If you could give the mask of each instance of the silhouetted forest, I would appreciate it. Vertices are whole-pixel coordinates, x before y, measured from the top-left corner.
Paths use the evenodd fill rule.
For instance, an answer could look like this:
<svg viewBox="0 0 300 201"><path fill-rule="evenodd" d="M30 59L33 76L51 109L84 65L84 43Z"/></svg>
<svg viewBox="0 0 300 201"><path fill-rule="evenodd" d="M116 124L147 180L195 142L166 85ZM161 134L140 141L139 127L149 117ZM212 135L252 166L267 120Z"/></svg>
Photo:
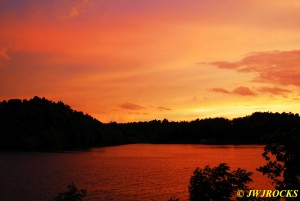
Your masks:
<svg viewBox="0 0 300 201"><path fill-rule="evenodd" d="M300 118L298 114L288 113L284 113L256 112L249 116L238 118L231 120L224 118L219 118L197 119L193 121L173 122L166 119L162 120L156 120L145 122L118 123L114 122L104 124L87 114L73 110L67 105L62 102L53 102L44 98L34 97L33 99L27 100L12 99L0 102L0 150L23 150L25 151L38 150L44 151L88 148L94 146L106 146L133 143L190 143L195 144L199 143L206 144L266 144L274 142L280 142L281 139L300 132Z"/></svg>

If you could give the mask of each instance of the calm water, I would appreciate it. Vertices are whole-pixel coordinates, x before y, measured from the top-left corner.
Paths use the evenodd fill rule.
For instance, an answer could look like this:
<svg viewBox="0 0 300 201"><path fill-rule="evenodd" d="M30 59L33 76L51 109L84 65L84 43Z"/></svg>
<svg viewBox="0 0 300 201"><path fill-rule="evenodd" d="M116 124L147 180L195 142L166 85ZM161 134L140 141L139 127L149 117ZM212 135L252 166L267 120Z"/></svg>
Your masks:
<svg viewBox="0 0 300 201"><path fill-rule="evenodd" d="M256 168L266 163L260 154L263 152L263 146L219 146L197 145L166 145L136 144L102 148L95 148L88 151L77 151L58 153L0 153L0 200L5 201L45 201L53 199L57 193L64 191L69 183L74 182L78 187L88 189L88 195L87 200L109 200L114 201L118 200L127 201L144 200L142 201L152 200L163 201L175 195L183 200L187 200L189 179L196 167L203 167L206 165L216 166L220 163L225 162L233 168L241 167L254 172ZM253 175L254 182L253 184L256 189L271 189L270 182L258 172Z"/></svg>

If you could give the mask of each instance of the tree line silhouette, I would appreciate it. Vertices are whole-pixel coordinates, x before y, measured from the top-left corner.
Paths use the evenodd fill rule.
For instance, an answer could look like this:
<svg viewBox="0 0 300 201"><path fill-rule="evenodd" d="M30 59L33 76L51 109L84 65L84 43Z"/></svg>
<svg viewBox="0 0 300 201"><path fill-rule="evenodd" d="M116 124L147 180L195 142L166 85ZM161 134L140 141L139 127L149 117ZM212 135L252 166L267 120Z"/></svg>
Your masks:
<svg viewBox="0 0 300 201"><path fill-rule="evenodd" d="M165 120L154 120L146 122L140 122L120 123L112 122L104 124L89 115L74 110L69 106L60 101L58 102L53 102L43 98L35 97L29 100L12 99L7 101L0 102L0 133L1 137L0 146L0 150L16 150L31 151L35 150L42 151L55 150L78 149L87 148L95 146L105 146L135 143L189 143L196 144L200 143L205 144L266 144L274 142L279 142L283 139L290 140L288 136L291 136L291 140L300 131L300 118L298 114L288 113L283 113L257 112L247 116L230 120L225 118L217 118L197 119L189 122L187 121L177 122Z"/></svg>

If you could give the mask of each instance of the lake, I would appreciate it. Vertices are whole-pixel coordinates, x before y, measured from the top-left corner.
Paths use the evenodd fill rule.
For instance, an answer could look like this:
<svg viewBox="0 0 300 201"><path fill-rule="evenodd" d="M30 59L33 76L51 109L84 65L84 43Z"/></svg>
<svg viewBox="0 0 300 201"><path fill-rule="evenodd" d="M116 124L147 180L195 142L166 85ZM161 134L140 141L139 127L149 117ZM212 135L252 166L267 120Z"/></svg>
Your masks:
<svg viewBox="0 0 300 201"><path fill-rule="evenodd" d="M144 201L164 201L173 196L179 197L182 200L187 200L188 196L188 187L190 178L196 167L205 167L205 165L215 166L221 163L225 162L233 169L240 167L255 172L252 177L254 181L252 185L255 189L273 189L269 180L254 170L266 163L261 155L263 151L263 146L249 145L178 145L131 144L133 145L126 145L91 149L87 151L76 151L53 153L29 152L0 152L0 200L7 201L51 201L58 193L66 190L67 185L73 182L80 188L85 188L89 191L86 200L131 201L135 201L139 200Z"/></svg>

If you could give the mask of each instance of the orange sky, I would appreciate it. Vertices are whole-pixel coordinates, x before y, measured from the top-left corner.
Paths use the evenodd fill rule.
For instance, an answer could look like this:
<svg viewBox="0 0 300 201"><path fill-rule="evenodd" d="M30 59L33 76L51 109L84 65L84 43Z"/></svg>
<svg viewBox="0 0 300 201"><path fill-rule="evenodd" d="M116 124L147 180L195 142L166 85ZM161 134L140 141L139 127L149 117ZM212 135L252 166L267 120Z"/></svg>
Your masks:
<svg viewBox="0 0 300 201"><path fill-rule="evenodd" d="M289 112L300 113L300 0L254 0L250 1L242 0L113 0L16 0L0 1L0 100L7 100L13 98L29 99L36 95L55 101L61 100L75 109L89 114L103 122L118 121L116 122L144 121L166 118L173 121L190 120L209 117L225 117L229 118L248 115L256 111Z"/></svg>

